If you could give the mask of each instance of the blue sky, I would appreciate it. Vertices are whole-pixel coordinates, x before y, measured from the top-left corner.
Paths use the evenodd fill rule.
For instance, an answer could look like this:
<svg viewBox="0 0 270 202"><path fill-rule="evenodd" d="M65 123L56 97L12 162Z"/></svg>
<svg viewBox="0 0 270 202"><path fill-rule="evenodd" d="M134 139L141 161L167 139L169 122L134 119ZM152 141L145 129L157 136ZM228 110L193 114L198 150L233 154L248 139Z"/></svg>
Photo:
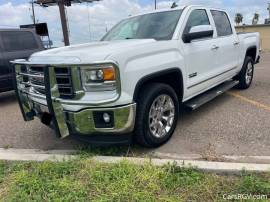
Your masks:
<svg viewBox="0 0 270 202"><path fill-rule="evenodd" d="M99 2L87 5L88 4L77 4L67 8L69 31L70 29L70 38L72 44L82 43L100 39L105 34L106 30L110 28L120 20L130 15L154 9L154 0L104 0ZM255 12L260 13L260 23L263 23L265 18L268 18L268 13L266 9L269 0L157 0L158 4L158 8L169 8L173 1L175 1L179 4L184 5L192 4L212 6L227 9L232 18L238 12L242 13L244 17L244 23L250 24ZM28 24L32 23L30 6L29 2L32 0L0 0L0 27L17 27L22 24ZM36 4L35 9L37 22L47 22L50 34L52 39L57 46L62 46L62 38L61 26L59 16L59 11L57 7L42 8Z"/></svg>

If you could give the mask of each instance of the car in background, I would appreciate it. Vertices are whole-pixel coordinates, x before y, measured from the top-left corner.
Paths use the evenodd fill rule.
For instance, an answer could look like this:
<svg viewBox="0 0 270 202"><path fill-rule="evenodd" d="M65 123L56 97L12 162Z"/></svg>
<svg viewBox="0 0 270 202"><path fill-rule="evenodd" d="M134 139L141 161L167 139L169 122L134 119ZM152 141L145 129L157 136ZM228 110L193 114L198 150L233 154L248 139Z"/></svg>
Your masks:
<svg viewBox="0 0 270 202"><path fill-rule="evenodd" d="M44 49L42 42L39 36L35 32L34 30L28 29L0 29L0 92L3 92L13 90L12 73L12 67L10 61L16 59L21 58L28 59L30 55L36 52L40 51Z"/></svg>

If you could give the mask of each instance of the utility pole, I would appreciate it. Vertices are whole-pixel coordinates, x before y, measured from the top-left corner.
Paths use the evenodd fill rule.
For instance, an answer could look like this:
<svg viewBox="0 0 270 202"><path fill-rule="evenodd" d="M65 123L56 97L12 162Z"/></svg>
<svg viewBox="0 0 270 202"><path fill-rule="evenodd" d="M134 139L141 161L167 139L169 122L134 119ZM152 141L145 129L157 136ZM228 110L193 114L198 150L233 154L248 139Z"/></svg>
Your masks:
<svg viewBox="0 0 270 202"><path fill-rule="evenodd" d="M157 0L155 0L155 11L157 8Z"/></svg>
<svg viewBox="0 0 270 202"><path fill-rule="evenodd" d="M269 20L270 18L270 1L268 4L268 8L267 9L269 12Z"/></svg>
<svg viewBox="0 0 270 202"><path fill-rule="evenodd" d="M65 46L69 46L70 45L69 36L67 22L66 14L65 9L65 3L64 1L66 0L59 0L58 2L59 10L60 14L61 22L63 33L64 42Z"/></svg>
<svg viewBox="0 0 270 202"><path fill-rule="evenodd" d="M35 15L34 4L34 0L31 1L32 9L32 15L33 23L35 26L36 22Z"/></svg>

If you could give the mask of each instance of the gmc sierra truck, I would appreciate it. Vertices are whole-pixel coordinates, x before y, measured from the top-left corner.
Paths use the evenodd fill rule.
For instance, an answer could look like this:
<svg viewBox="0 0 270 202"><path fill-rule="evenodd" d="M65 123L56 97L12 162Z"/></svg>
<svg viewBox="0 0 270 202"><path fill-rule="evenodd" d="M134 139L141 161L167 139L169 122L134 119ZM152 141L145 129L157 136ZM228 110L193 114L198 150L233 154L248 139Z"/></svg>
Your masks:
<svg viewBox="0 0 270 202"><path fill-rule="evenodd" d="M146 147L158 147L170 139L176 127L180 106L185 106L193 110L231 88L248 89L252 82L255 63L259 62L259 33L237 34L232 22L225 11L218 9L199 6L187 6L174 9L156 11L133 16L123 20L115 26L98 42L59 48L35 53L27 60L19 60L13 61L16 92L21 110L25 121L30 121L37 117L45 124L54 129L59 137L63 138L70 135L93 144L122 144L134 140Z"/></svg>

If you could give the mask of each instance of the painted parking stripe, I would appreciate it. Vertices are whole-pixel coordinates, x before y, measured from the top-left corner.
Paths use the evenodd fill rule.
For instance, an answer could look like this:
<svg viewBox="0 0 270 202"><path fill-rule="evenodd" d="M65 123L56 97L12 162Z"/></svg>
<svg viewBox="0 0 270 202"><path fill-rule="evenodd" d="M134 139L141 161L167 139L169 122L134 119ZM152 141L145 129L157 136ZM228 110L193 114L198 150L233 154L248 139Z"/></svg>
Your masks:
<svg viewBox="0 0 270 202"><path fill-rule="evenodd" d="M266 105L256 101L243 96L237 93L233 92L227 92L227 94L228 94L239 99L243 101L251 104L259 108L266 109L264 110L270 111L270 106Z"/></svg>

